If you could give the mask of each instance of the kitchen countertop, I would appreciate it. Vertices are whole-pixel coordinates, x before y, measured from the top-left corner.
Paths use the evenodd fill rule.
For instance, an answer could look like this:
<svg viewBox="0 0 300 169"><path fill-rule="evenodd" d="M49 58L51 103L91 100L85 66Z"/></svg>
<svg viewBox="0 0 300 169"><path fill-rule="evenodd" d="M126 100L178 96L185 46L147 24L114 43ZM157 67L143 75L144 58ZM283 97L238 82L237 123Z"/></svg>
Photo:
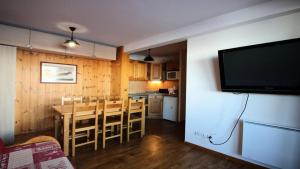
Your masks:
<svg viewBox="0 0 300 169"><path fill-rule="evenodd" d="M174 97L178 97L178 94L168 94L164 93L152 92L147 92L143 93L132 93L127 95L130 97L138 96L142 96L157 95L167 96Z"/></svg>

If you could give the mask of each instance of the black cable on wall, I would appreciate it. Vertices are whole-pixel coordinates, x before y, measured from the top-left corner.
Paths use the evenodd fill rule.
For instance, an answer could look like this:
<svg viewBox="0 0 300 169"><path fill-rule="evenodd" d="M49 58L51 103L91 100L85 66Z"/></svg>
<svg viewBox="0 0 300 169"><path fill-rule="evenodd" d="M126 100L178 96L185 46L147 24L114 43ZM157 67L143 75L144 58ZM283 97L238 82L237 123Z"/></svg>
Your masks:
<svg viewBox="0 0 300 169"><path fill-rule="evenodd" d="M228 142L232 136L233 133L237 125L240 120L240 119L244 113L247 107L250 95L248 92L247 96L246 101L244 105L244 107L235 124L233 128L230 133L229 137L224 141L220 143L217 143L213 142L212 137L213 136L209 136L208 138L210 143L214 145L222 145Z"/></svg>

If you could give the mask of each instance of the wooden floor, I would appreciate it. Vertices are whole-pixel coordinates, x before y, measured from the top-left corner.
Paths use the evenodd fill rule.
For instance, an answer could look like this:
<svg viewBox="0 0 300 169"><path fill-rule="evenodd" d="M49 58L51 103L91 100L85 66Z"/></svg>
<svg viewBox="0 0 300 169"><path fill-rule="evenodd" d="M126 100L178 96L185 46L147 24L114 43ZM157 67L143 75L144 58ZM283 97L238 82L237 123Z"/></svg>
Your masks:
<svg viewBox="0 0 300 169"><path fill-rule="evenodd" d="M253 166L227 159L222 156L203 150L191 145L184 143L184 125L178 125L174 123L162 120L146 120L146 136L141 139L138 137L134 138L128 143L124 142L121 146L115 141L108 142L105 150L102 150L100 145L98 151L93 151L93 147L85 147L79 148L76 152L76 157L68 157L76 169L82 169L238 169L243 168L241 169L253 168Z"/></svg>

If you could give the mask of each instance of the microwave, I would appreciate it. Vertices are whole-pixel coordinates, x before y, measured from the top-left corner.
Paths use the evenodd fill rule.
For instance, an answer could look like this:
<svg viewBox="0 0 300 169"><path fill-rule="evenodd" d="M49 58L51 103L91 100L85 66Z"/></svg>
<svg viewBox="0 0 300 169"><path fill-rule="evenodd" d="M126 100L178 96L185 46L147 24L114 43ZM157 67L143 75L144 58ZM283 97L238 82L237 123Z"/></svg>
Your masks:
<svg viewBox="0 0 300 169"><path fill-rule="evenodd" d="M169 80L178 80L179 78L179 71L167 71L166 79Z"/></svg>

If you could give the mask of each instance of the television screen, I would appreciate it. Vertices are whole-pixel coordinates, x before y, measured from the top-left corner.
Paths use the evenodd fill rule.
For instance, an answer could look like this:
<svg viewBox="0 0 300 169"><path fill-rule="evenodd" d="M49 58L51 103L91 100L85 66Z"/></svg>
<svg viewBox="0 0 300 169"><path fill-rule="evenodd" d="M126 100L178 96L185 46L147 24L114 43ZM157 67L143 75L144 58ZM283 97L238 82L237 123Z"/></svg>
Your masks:
<svg viewBox="0 0 300 169"><path fill-rule="evenodd" d="M279 93L300 94L300 39L291 39L293 40L288 40L263 44L244 47L222 50L219 51L219 61L221 81L221 86L223 91L238 92L242 92L246 93L250 92L273 93Z"/></svg>

